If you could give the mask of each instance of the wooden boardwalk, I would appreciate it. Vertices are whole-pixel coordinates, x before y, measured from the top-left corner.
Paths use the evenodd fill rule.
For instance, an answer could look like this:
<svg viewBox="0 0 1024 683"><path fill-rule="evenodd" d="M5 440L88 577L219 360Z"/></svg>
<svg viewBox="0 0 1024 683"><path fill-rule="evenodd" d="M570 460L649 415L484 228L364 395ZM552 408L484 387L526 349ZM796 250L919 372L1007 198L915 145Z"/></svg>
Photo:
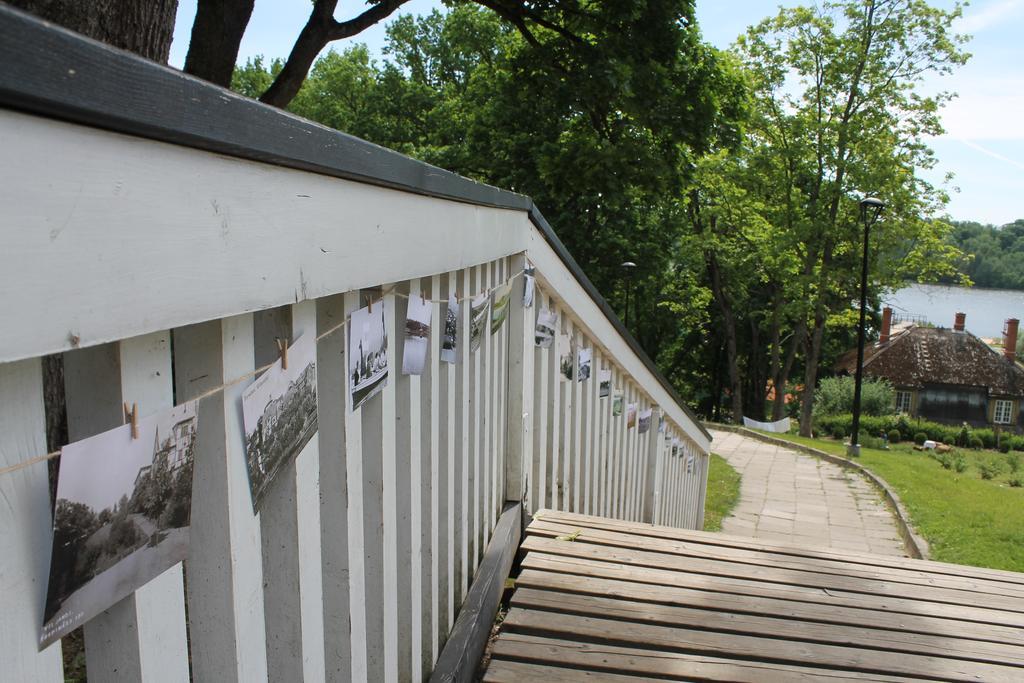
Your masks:
<svg viewBox="0 0 1024 683"><path fill-rule="evenodd" d="M499 683L517 681L633 681L645 679L733 681L886 680L1024 681L1024 574L908 559L772 544L748 539L553 511L541 511L526 531L522 569L484 680Z"/></svg>

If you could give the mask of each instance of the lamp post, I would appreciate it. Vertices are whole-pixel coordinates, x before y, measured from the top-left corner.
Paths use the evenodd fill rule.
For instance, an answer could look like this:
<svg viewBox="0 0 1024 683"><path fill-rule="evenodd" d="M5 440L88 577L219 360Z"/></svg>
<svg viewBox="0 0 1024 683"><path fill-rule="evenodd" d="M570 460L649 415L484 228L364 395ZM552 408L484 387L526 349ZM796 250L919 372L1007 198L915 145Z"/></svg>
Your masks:
<svg viewBox="0 0 1024 683"><path fill-rule="evenodd" d="M865 197L859 203L861 220L864 225L864 235L860 293L860 311L858 333L857 360L854 391L852 424L848 454L854 457L860 456L859 430L865 334L866 299L868 271L868 253L870 228L878 219L885 205L882 200L872 197Z"/></svg>
<svg viewBox="0 0 1024 683"><path fill-rule="evenodd" d="M631 295L632 283L632 279L636 266L635 262L627 261L620 265L623 271L626 282L625 312L624 323L627 330L629 329L629 306Z"/></svg>

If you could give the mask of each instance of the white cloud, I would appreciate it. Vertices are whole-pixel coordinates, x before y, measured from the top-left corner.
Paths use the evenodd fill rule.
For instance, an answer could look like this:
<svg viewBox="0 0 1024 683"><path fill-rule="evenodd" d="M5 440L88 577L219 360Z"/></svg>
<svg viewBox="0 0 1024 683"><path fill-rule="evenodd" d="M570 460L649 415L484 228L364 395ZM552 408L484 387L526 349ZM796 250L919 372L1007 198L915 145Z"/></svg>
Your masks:
<svg viewBox="0 0 1024 683"><path fill-rule="evenodd" d="M995 25L1000 24L1024 10L1024 0L997 0L981 8L977 11L967 14L956 23L956 31L974 34L985 30Z"/></svg>
<svg viewBox="0 0 1024 683"><path fill-rule="evenodd" d="M956 84L951 83L945 84L958 91L958 96L944 107L941 117L948 136L955 138L971 140L1024 140L1024 126L1019 117L1024 110L1024 79L1005 78L972 79L959 77Z"/></svg>

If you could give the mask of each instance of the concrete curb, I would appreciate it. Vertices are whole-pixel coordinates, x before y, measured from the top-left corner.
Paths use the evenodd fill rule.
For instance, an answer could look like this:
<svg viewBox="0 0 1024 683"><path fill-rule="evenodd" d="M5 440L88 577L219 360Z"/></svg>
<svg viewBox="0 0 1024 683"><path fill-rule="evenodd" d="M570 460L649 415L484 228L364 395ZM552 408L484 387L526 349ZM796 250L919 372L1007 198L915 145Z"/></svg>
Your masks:
<svg viewBox="0 0 1024 683"><path fill-rule="evenodd" d="M929 547L927 541L917 534L910 522L909 516L898 496L885 481L863 466L853 461L810 447L739 426L705 422L707 428L736 433L771 444L804 453L830 462L844 468L858 472L874 484L883 494L896 519L898 529L908 555L917 559L929 559Z"/></svg>

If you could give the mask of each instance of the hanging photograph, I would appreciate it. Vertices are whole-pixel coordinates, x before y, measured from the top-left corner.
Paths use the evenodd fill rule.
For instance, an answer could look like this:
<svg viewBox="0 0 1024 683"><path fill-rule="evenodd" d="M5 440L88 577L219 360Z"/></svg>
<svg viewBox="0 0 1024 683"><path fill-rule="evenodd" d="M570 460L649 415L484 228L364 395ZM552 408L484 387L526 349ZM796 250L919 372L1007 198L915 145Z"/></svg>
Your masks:
<svg viewBox="0 0 1024 683"><path fill-rule="evenodd" d="M425 364L431 327L431 320L432 304L420 295L415 294L409 296L405 329L405 340L403 348L403 354L402 373L406 375L421 375Z"/></svg>
<svg viewBox="0 0 1024 683"><path fill-rule="evenodd" d="M483 330L487 319L487 311L489 300L489 295L485 292L472 299L470 313L470 351L474 352L480 347Z"/></svg>
<svg viewBox="0 0 1024 683"><path fill-rule="evenodd" d="M550 348L555 337L555 330L557 323L557 313L547 308L539 310L535 331L535 345L541 348Z"/></svg>
<svg viewBox="0 0 1024 683"><path fill-rule="evenodd" d="M660 416L662 417L659 417L658 429L658 433L664 433L665 429L665 420L664 416Z"/></svg>
<svg viewBox="0 0 1024 683"><path fill-rule="evenodd" d="M615 417L621 416L623 411L623 395L620 393L616 393L613 398L612 411L612 415Z"/></svg>
<svg viewBox="0 0 1024 683"><path fill-rule="evenodd" d="M129 424L63 447L61 454L53 527L53 545L43 623L39 641L40 650L85 623L186 558L188 554L196 416L196 402L190 402L138 420L136 439Z"/></svg>
<svg viewBox="0 0 1024 683"><path fill-rule="evenodd" d="M592 353L592 348L580 348L578 352L578 371L577 376L580 383L590 378L591 373Z"/></svg>
<svg viewBox="0 0 1024 683"><path fill-rule="evenodd" d="M643 434L649 431L652 419L652 409L647 409L639 413L638 434Z"/></svg>
<svg viewBox="0 0 1024 683"><path fill-rule="evenodd" d="M288 350L288 366L285 370L280 359L244 391L242 398L243 420L246 437L246 457L254 508L258 510L264 492L280 469L299 453L317 431L316 343L310 334L293 343Z"/></svg>
<svg viewBox="0 0 1024 683"><path fill-rule="evenodd" d="M627 405L626 422L627 429L636 426L637 412L637 403L631 403Z"/></svg>
<svg viewBox="0 0 1024 683"><path fill-rule="evenodd" d="M559 368L563 381L572 380L573 376L574 362L572 351L570 337L566 334L559 334L558 347L560 354Z"/></svg>
<svg viewBox="0 0 1024 683"><path fill-rule="evenodd" d="M681 441L677 438L673 438L671 444L671 456L675 457L679 455Z"/></svg>
<svg viewBox="0 0 1024 683"><path fill-rule="evenodd" d="M454 293L449 296L446 312L444 333L440 355L440 360L453 365L456 361L458 319L460 307L459 301Z"/></svg>
<svg viewBox="0 0 1024 683"><path fill-rule="evenodd" d="M523 307L528 308L532 307L534 299L536 287L535 276L535 269L528 261L524 269L524 284Z"/></svg>
<svg viewBox="0 0 1024 683"><path fill-rule="evenodd" d="M599 398L606 398L610 395L611 387L611 370L601 370L599 373Z"/></svg>
<svg viewBox="0 0 1024 683"><path fill-rule="evenodd" d="M385 325L385 309L383 302L354 311L350 318L348 360L349 394L349 412L355 411L387 385L389 376L388 341Z"/></svg>
<svg viewBox="0 0 1024 683"><path fill-rule="evenodd" d="M694 469L694 464L695 460L694 453L691 451L687 453L686 460L686 474L692 474Z"/></svg>
<svg viewBox="0 0 1024 683"><path fill-rule="evenodd" d="M491 308L491 335L496 334L504 323L508 315L510 296L512 287L511 283L506 283L495 288L493 294L493 302Z"/></svg>

